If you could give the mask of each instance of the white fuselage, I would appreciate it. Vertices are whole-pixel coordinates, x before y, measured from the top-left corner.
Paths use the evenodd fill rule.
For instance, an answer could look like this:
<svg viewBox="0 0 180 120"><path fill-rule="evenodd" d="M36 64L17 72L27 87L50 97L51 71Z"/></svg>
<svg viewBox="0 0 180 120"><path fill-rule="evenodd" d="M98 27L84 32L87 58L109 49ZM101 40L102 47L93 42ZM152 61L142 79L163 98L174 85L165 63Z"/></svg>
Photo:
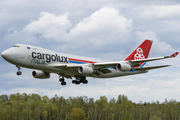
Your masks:
<svg viewBox="0 0 180 120"><path fill-rule="evenodd" d="M60 68L56 67L55 68L56 64L69 65L81 65L79 64L90 66L92 63L107 62L107 61L85 57L80 56L72 55L61 53L59 53L45 49L38 47L27 45L19 44L17 44L12 47L6 50L1 54L4 59L13 64L16 65L27 68L39 70L50 73L64 74L67 76L71 76L80 75L80 73L75 69L70 70L65 68L65 69ZM85 75L88 77L107 78L123 76L137 74L149 72L146 70L126 71L121 71L111 68L107 68L112 72L104 74L102 73L97 74ZM126 61L121 61L124 62Z"/></svg>

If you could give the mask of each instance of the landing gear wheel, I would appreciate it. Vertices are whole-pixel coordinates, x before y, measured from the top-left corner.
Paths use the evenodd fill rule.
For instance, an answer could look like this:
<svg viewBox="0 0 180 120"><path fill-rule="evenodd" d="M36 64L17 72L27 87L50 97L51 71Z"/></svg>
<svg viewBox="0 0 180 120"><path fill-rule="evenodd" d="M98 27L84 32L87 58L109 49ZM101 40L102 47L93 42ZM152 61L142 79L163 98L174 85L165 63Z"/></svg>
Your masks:
<svg viewBox="0 0 180 120"><path fill-rule="evenodd" d="M81 83L81 82L76 80L75 84L77 85Z"/></svg>
<svg viewBox="0 0 180 120"><path fill-rule="evenodd" d="M60 82L64 82L64 78L60 78L59 80Z"/></svg>
<svg viewBox="0 0 180 120"><path fill-rule="evenodd" d="M60 78L59 80L60 82L64 82L64 78Z"/></svg>
<svg viewBox="0 0 180 120"><path fill-rule="evenodd" d="M20 75L22 75L22 73L23 72L19 71L15 74Z"/></svg>
<svg viewBox="0 0 180 120"><path fill-rule="evenodd" d="M84 79L83 84L87 84L88 82L89 81L85 80Z"/></svg>
<svg viewBox="0 0 180 120"><path fill-rule="evenodd" d="M76 82L76 80L72 80L72 83L75 84Z"/></svg>
<svg viewBox="0 0 180 120"><path fill-rule="evenodd" d="M63 77L59 79L59 82L61 82L61 85L66 85L66 83L64 77L62 76Z"/></svg>
<svg viewBox="0 0 180 120"><path fill-rule="evenodd" d="M66 85L66 82L61 82L61 85Z"/></svg>

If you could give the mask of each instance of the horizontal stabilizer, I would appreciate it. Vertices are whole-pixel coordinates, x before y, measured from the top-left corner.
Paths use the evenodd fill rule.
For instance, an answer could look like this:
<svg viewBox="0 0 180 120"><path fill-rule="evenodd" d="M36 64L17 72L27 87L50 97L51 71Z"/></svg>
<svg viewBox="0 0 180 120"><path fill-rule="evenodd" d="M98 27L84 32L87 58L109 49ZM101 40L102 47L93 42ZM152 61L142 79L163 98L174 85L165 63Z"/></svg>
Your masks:
<svg viewBox="0 0 180 120"><path fill-rule="evenodd" d="M173 54L172 53L171 57L176 57L177 56L179 52L177 52Z"/></svg>

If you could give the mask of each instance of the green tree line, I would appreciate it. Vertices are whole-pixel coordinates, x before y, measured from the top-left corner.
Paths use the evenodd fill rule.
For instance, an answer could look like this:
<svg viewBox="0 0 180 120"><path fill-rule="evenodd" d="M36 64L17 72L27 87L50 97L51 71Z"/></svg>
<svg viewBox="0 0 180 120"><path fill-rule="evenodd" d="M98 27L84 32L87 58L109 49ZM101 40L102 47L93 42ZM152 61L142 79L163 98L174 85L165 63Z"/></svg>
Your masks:
<svg viewBox="0 0 180 120"><path fill-rule="evenodd" d="M120 94L117 99L113 98L108 101L108 100L105 96L101 96L99 99L95 100L86 96L74 97L70 97L66 99L63 97L58 97L56 94L53 98L48 98L48 96L41 96L37 94L15 93L17 94L5 95L0 95L0 120L180 120L180 103L175 100L168 100L166 99L163 103L159 103L159 101L148 103L144 102L134 103L125 96Z"/></svg>

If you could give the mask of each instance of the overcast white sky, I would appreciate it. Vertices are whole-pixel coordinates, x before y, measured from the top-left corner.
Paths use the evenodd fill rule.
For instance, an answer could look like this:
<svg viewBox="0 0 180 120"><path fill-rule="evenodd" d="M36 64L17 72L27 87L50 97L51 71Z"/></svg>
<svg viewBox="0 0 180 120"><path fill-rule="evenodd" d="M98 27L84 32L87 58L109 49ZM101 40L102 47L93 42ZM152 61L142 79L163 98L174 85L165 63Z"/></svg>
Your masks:
<svg viewBox="0 0 180 120"><path fill-rule="evenodd" d="M149 57L156 57L170 55L175 52L180 50L180 2L177 0L162 0L157 2L156 0L101 0L68 0L64 1L54 0L0 0L0 52L1 52L17 43L29 44L53 50L54 51L109 60L123 60L142 42L146 39L150 39L154 41ZM22 68L23 76L16 76L17 68L4 60L0 56L0 95L4 94L21 93L37 93L42 96L47 95L52 98L55 94L67 98L70 96L87 96L97 99L101 96L105 96L109 98L117 98L119 94L124 94L131 100L134 102L144 101L142 102L149 102L158 100L163 103L166 98L169 100L174 99L180 102L180 73L179 66L180 56L178 56L174 59L171 59L147 63L149 66L156 65L170 64L170 67L150 71L145 74L107 79L100 79L88 78L90 84L73 85L69 79L66 86L61 86L58 80L58 75L52 74L50 79L45 79L41 80L33 78L31 74L32 70Z"/></svg>

